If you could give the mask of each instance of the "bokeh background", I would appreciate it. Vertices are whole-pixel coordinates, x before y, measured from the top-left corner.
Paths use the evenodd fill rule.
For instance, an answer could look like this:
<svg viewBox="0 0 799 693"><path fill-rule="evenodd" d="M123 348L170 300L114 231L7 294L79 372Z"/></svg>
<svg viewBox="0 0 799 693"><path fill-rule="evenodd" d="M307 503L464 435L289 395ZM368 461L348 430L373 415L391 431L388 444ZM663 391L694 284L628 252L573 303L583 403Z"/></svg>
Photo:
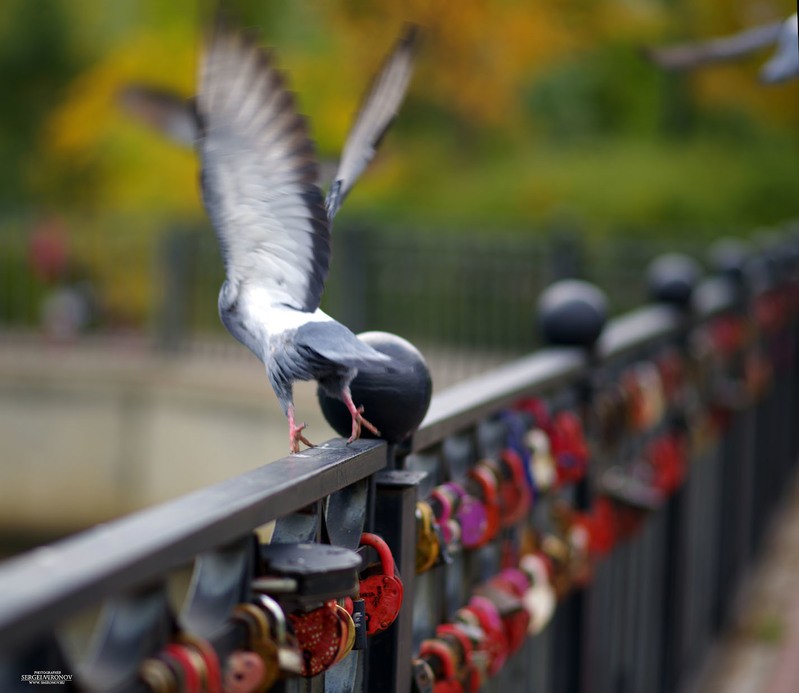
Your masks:
<svg viewBox="0 0 799 693"><path fill-rule="evenodd" d="M799 82L763 87L756 77L767 50L737 62L682 74L663 74L642 57L643 46L722 35L787 16L796 6L789 0L415 0L375 3L358 0L230 1L232 13L277 49L324 160L336 160L361 94L406 21L416 21L426 30L408 100L377 158L336 219L334 258L324 308L354 329L389 329L417 342L432 363L436 389L535 346L534 307L539 291L556 277L583 276L607 289L615 313L642 302L644 264L662 250L683 250L702 258L711 239L732 234L762 242L767 228L797 216L799 181ZM260 365L219 326L215 299L223 274L214 237L200 205L196 156L145 127L120 108L119 91L134 81L191 95L203 31L213 14L212 4L186 0L4 0L0 5L0 382L0 540L9 552L219 480L286 454L286 426ZM298 392L298 407L316 441L329 437L310 386Z"/></svg>

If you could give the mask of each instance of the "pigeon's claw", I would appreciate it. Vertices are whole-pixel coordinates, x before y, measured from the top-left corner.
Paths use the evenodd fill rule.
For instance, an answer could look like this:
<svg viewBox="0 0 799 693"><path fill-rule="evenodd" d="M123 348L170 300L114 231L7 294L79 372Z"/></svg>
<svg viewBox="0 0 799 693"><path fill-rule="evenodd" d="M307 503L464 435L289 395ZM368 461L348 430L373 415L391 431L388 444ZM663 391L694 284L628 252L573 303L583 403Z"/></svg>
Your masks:
<svg viewBox="0 0 799 693"><path fill-rule="evenodd" d="M352 431L347 443L351 443L360 437L362 425L377 437L381 435L379 430L370 422L362 416L364 410L363 406L357 408L353 403L351 395L347 388L342 394L342 398L350 413L352 418Z"/></svg>
<svg viewBox="0 0 799 693"><path fill-rule="evenodd" d="M289 421L290 449L290 454L295 454L299 452L300 446L300 442L310 448L315 447L301 432L306 428L306 424L304 423L297 425L295 421L293 406L292 408L290 408L288 417Z"/></svg>

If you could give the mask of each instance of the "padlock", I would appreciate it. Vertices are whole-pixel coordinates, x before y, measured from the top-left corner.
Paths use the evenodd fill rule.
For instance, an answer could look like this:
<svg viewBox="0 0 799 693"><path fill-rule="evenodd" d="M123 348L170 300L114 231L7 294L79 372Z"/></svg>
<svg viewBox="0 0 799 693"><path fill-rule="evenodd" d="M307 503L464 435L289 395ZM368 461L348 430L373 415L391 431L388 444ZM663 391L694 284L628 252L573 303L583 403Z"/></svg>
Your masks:
<svg viewBox="0 0 799 693"><path fill-rule="evenodd" d="M478 494L481 499L485 509L486 521L483 534L479 538L476 546L483 546L495 538L501 526L500 506L498 492L498 482L495 471L488 465L479 463L467 472L469 477L474 482L478 489Z"/></svg>
<svg viewBox="0 0 799 693"><path fill-rule="evenodd" d="M547 533L541 541L541 551L548 558L550 567L550 580L558 599L563 598L573 587L572 574L570 568L571 550L568 542L552 533Z"/></svg>
<svg viewBox="0 0 799 693"><path fill-rule="evenodd" d="M508 644L501 618L496 606L488 599L479 595L474 595L462 610L473 613L476 617L479 625L486 635L485 648L489 655L488 671L489 677L494 675L503 667L508 655Z"/></svg>
<svg viewBox="0 0 799 693"><path fill-rule="evenodd" d="M235 683L241 691L241 687L248 685L258 672L264 676L255 687L250 689L253 693L268 691L280 677L280 666L277 642L272 637L270 625L264 610L253 604L243 603L234 607L232 619L244 623L248 631L248 650L255 653L261 661L262 667L258 666L251 657L243 656L247 650L236 651L228 658L225 668L225 682L226 688Z"/></svg>
<svg viewBox="0 0 799 693"><path fill-rule="evenodd" d="M421 642L419 653L420 657L428 661L434 674L434 693L464 693L464 688L456 674L455 655L447 643L438 639L428 639Z"/></svg>
<svg viewBox="0 0 799 693"><path fill-rule="evenodd" d="M461 672L458 677L461 681L465 690L469 693L477 693L484 682L482 673L473 662L474 643L465 630L457 624L445 623L438 626L435 631L436 638L449 643L453 648L458 650L458 660L456 666L456 670Z"/></svg>
<svg viewBox="0 0 799 693"><path fill-rule="evenodd" d="M396 573L394 559L388 546L384 540L375 534L363 533L361 537L361 545L369 546L375 549L380 560L380 573L367 576L360 581L359 596L365 601L367 634L370 636L385 630L396 620L402 606L403 588L401 580Z"/></svg>
<svg viewBox="0 0 799 693"><path fill-rule="evenodd" d="M179 682L172 668L163 660L155 657L151 657L142 661L139 667L138 672L139 680L153 693L180 693Z"/></svg>
<svg viewBox="0 0 799 693"><path fill-rule="evenodd" d="M208 641L193 635L186 633L180 633L177 638L178 643L187 648L194 650L201 659L203 663L202 668L204 672L203 689L204 693L222 693L222 673L218 655L213 647Z"/></svg>
<svg viewBox="0 0 799 693"><path fill-rule="evenodd" d="M494 470L498 481L498 493L500 508L501 525L506 528L515 524L525 517L530 508L532 500L532 495L524 468L524 463L520 456L513 450L506 448L501 452L499 460L485 460L486 464Z"/></svg>
<svg viewBox="0 0 799 693"><path fill-rule="evenodd" d="M412 685L411 693L434 693L434 673L428 661L419 657L411 659Z"/></svg>
<svg viewBox="0 0 799 693"><path fill-rule="evenodd" d="M652 481L652 485L664 494L669 495L677 490L683 482L687 472L686 447L684 437L676 433L669 433L655 439L650 445L647 457L654 473Z"/></svg>
<svg viewBox="0 0 799 693"><path fill-rule="evenodd" d="M437 525L441 531L443 539L442 548L446 547L448 551L456 552L460 546L460 540L461 530L459 522L455 519L455 506L457 502L457 496L451 489L444 486L438 486L431 493L428 501L433 509Z"/></svg>
<svg viewBox="0 0 799 693"><path fill-rule="evenodd" d="M427 501L417 501L415 512L417 527L416 559L415 563L417 574L425 572L435 566L440 554L440 544L438 536L433 526L435 520L433 510Z"/></svg>
<svg viewBox="0 0 799 693"><path fill-rule="evenodd" d="M586 474L589 454L581 420L577 415L570 411L560 411L553 418L550 433L550 442L557 469L558 485L567 484L579 482Z"/></svg>
<svg viewBox="0 0 799 693"><path fill-rule="evenodd" d="M444 487L451 490L452 494L457 498L455 513L455 517L460 527L460 540L463 547L469 549L475 548L482 545L488 523L486 506L478 499L467 492L465 488L456 482L447 482Z"/></svg>
<svg viewBox="0 0 799 693"><path fill-rule="evenodd" d="M618 383L610 383L597 392L593 398L592 411L595 424L595 428L600 446L606 450L613 450L620 444L628 430L627 423L627 405L624 392Z"/></svg>
<svg viewBox="0 0 799 693"><path fill-rule="evenodd" d="M588 538L588 550L592 555L600 557L607 555L615 546L617 539L615 507L608 497L599 495L595 499L590 513L576 513L573 522L583 528Z"/></svg>
<svg viewBox="0 0 799 693"><path fill-rule="evenodd" d="M338 652L335 659L335 664L341 661L352 651L355 641L356 632L355 634L356 627L351 615L344 606L335 603L336 612L341 624L343 637L341 638Z"/></svg>
<svg viewBox="0 0 799 693"><path fill-rule="evenodd" d="M541 428L533 428L528 431L525 439L530 455L528 464L530 477L538 495L546 494L557 484L557 472L555 460L551 450L551 445L549 437L545 430Z"/></svg>
<svg viewBox="0 0 799 693"><path fill-rule="evenodd" d="M325 671L335 664L342 649L342 641L348 638L343 621L339 615L336 602L332 600L327 602L322 606L309 611L288 613L288 618L292 625L302 656L303 664L301 673L302 677L313 677Z"/></svg>
<svg viewBox="0 0 799 693"><path fill-rule="evenodd" d="M490 600L496 608L500 616L509 654L513 654L522 647L527 635L530 617L522 601L523 592L529 585L523 573L514 568L507 568L476 590L477 594Z"/></svg>
<svg viewBox="0 0 799 693"><path fill-rule="evenodd" d="M522 600L530 616L528 635L537 635L546 627L554 614L557 600L556 594L550 580L550 565L548 560L543 554L527 554L521 558L519 566L529 579L530 585L523 595Z"/></svg>
<svg viewBox="0 0 799 693"><path fill-rule="evenodd" d="M190 651L185 647L176 643L169 643L163 648L162 655L166 658L170 658L178 664L183 673L183 686L181 690L185 693L202 693L202 688L204 669L201 659L194 653Z"/></svg>
<svg viewBox="0 0 799 693"><path fill-rule="evenodd" d="M223 685L224 693L256 693L263 690L263 682L268 676L264 662L254 651L236 650L228 656L225 667Z"/></svg>
<svg viewBox="0 0 799 693"><path fill-rule="evenodd" d="M278 662L281 677L287 676L296 676L300 674L302 669L302 656L294 635L289 633L285 614L278 603L272 598L265 594L257 594L256 603L265 613L269 622L271 636L277 646Z"/></svg>

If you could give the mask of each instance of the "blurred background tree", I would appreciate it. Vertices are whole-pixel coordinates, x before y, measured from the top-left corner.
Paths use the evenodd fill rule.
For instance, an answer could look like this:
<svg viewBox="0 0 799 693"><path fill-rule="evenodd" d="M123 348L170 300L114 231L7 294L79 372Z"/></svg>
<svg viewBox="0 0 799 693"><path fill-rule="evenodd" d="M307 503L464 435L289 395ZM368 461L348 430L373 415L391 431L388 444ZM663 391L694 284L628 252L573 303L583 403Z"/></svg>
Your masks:
<svg viewBox="0 0 799 693"><path fill-rule="evenodd" d="M414 227L534 232L568 215L591 238L605 238L621 229L644 237L705 236L777 222L796 214L799 180L799 82L764 89L755 76L763 56L686 75L663 75L640 57L644 44L717 36L787 15L795 6L788 0L399 0L395 2L239 0L230 4L245 24L259 28L288 71L323 157L337 156L358 99L404 21L417 21L426 28L426 40L408 102L372 170L348 200L338 226L359 223L386 230ZM141 81L191 95L202 26L210 16L210 4L189 0L5 0L0 7L0 76L6 95L0 114L0 202L4 213L0 233L27 219L56 214L68 224L71 247L109 288L108 300L121 322L140 320L153 302L153 287L144 272L163 231L178 224L203 224L194 155L148 131L119 110L115 95L128 81Z"/></svg>

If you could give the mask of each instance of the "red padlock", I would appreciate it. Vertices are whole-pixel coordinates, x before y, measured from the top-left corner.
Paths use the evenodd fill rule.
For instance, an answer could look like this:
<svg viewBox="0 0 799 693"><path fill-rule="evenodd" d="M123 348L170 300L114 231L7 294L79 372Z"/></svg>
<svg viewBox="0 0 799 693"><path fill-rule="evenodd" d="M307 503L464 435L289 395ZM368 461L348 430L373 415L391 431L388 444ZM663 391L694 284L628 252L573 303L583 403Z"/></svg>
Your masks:
<svg viewBox="0 0 799 693"><path fill-rule="evenodd" d="M434 693L465 693L463 685L457 677L454 655L449 646L443 641L436 639L428 639L421 642L419 654L421 658L428 660L435 675L434 686Z"/></svg>
<svg viewBox="0 0 799 693"><path fill-rule="evenodd" d="M308 612L295 612L287 615L292 625L302 656L303 665L301 675L305 677L311 677L323 672L335 664L342 648L342 641L347 635L344 631L344 627L334 600L330 600L321 607Z"/></svg>
<svg viewBox="0 0 799 693"><path fill-rule="evenodd" d="M473 657L474 645L471 639L464 630L455 624L449 623L439 625L436 629L436 637L443 640L449 639L456 643L462 654L462 668L463 672L461 678L468 693L478 693L483 682L481 674L478 668L473 664Z"/></svg>
<svg viewBox="0 0 799 693"><path fill-rule="evenodd" d="M401 580L396 573L394 559L388 546L382 538L374 534L368 533L363 533L360 540L361 545L370 546L376 550L380 559L381 570L379 574L370 575L360 581L360 597L365 601L367 635L371 636L388 628L396 619L401 609L403 596L403 586Z"/></svg>
<svg viewBox="0 0 799 693"><path fill-rule="evenodd" d="M488 673L491 677L496 674L504 664L508 655L508 644L500 614L493 603L489 599L475 594L470 600L467 606L463 607L463 611L469 612L475 616L478 624L484 632L486 637L483 645L489 656Z"/></svg>
<svg viewBox="0 0 799 693"><path fill-rule="evenodd" d="M551 450L556 462L558 484L565 484L578 482L584 477L587 470L589 454L581 420L577 415L569 411L562 411L553 417L550 433Z"/></svg>
<svg viewBox="0 0 799 693"><path fill-rule="evenodd" d="M613 502L605 496L597 496L590 514L580 513L574 518L575 522L583 526L588 536L588 548L591 553L598 556L607 555L615 546L617 538L617 514Z"/></svg>
<svg viewBox="0 0 799 693"><path fill-rule="evenodd" d="M484 463L488 465L495 471L498 482L498 493L500 508L501 527L510 527L524 518L528 512L532 503L532 494L526 478L523 460L515 450L507 448L502 451L499 461L488 460Z"/></svg>
<svg viewBox="0 0 799 693"><path fill-rule="evenodd" d="M668 495L676 491L683 482L687 471L686 466L686 454L684 437L675 433L671 433L658 438L650 445L648 458L654 474L652 483L654 487Z"/></svg>
<svg viewBox="0 0 799 693"><path fill-rule="evenodd" d="M485 507L486 515L486 523L484 532L477 546L483 546L495 538L501 526L500 505L498 491L498 480L495 472L490 466L481 462L468 472L469 478L473 480L479 489L479 494Z"/></svg>
<svg viewBox="0 0 799 693"><path fill-rule="evenodd" d="M501 573L490 580L481 590L481 594L494 602L500 616L510 655L522 647L527 636L530 620L530 615L526 609L522 599L524 593L529 586L529 581L522 572L514 568L506 568Z"/></svg>

